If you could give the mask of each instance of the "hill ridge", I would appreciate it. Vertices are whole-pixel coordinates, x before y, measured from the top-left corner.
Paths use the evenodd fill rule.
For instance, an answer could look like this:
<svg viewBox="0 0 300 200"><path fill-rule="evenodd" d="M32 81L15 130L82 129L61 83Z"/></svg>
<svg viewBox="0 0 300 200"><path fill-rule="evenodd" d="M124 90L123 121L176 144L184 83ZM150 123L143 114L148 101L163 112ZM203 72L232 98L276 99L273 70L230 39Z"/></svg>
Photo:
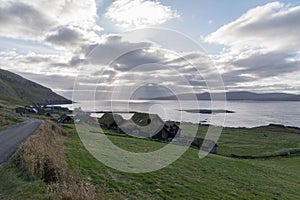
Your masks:
<svg viewBox="0 0 300 200"><path fill-rule="evenodd" d="M23 104L21 105L28 104L69 104L73 102L57 94L50 89L46 87L34 82L24 78L23 77L12 72L6 70L0 69L0 100L8 101L12 103Z"/></svg>
<svg viewBox="0 0 300 200"><path fill-rule="evenodd" d="M275 92L271 93L257 93L246 91L241 91L233 92L235 91L225 92L226 98L226 100L231 101L241 100L250 101L300 101L300 95L284 93ZM170 96L166 96L147 99L142 99L145 100L178 100L176 99L185 100L211 100L210 93L206 92L202 93L193 94L189 93ZM222 100L224 96L220 93L214 93L214 97L218 100Z"/></svg>

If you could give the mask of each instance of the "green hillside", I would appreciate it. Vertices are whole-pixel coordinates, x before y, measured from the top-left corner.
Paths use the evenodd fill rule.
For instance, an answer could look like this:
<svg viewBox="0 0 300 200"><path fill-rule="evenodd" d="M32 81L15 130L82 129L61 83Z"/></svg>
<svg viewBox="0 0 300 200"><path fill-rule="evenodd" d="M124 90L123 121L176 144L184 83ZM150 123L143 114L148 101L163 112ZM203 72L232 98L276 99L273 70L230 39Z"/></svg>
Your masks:
<svg viewBox="0 0 300 200"><path fill-rule="evenodd" d="M0 69L0 100L9 101L7 102L18 104L61 104L71 103L71 101L55 93L50 89L28 80L18 75L8 71Z"/></svg>
<svg viewBox="0 0 300 200"><path fill-rule="evenodd" d="M289 144L293 148L300 144L300 136L297 129L272 126L249 129L239 128L227 128L223 131L218 148L221 155L211 154L203 159L199 159L197 149L191 148L180 158L172 164L161 170L149 173L133 174L117 171L106 166L97 160L86 150L76 132L74 125L63 125L68 134L64 138L63 152L70 171L74 171L81 180L86 183L84 187L79 187L70 186L71 193L64 193L65 197L74 195L79 188L94 187L94 192L104 199L231 199L299 199L300 184L299 180L300 172L300 159L299 154L266 158L244 159L228 157L229 152L234 152L240 155L262 155L289 150L284 145L278 146L277 142L285 137L283 144ZM19 161L15 157L7 166L0 170L0 199L19 199L21 194L23 198L34 199L48 199L47 192L53 185L48 185L35 176L30 176L26 170L20 171L20 167L16 165ZM143 139L128 137L109 130L104 130L109 139L120 148L133 152L150 152L163 147L165 143ZM85 136L93 138L102 132L96 127L86 127ZM264 147L260 134L264 137L267 145ZM198 134L202 135L206 131L201 127ZM92 197L88 199L100 199Z"/></svg>
<svg viewBox="0 0 300 200"><path fill-rule="evenodd" d="M299 196L299 190L300 186L299 179L299 156L279 157L267 159L236 159L212 154L204 159L199 159L197 149L191 148L179 159L174 163L161 170L155 172L140 174L131 174L120 172L105 166L90 155L80 141L77 134L67 138L66 143L68 162L71 168L78 168L84 177L89 177L94 185L99 186L99 191L103 192L107 195L111 195L112 199L116 198L125 199L297 199ZM149 152L164 147L164 143L133 138L129 138L110 135L109 138L113 143L122 148L134 152ZM256 149L258 147L249 145L248 150ZM246 135L240 134L240 139L243 140ZM247 133L256 133L253 129ZM87 135L93 136L94 132L89 134L87 130ZM276 133L272 137L276 139ZM220 150L224 146L220 144Z"/></svg>

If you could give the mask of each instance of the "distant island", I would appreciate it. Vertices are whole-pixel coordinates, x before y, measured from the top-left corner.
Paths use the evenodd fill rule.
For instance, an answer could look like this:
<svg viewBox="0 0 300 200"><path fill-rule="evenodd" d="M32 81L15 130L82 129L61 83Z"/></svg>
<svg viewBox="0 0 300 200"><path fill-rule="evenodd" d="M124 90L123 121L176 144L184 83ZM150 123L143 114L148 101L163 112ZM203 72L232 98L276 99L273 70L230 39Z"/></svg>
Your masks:
<svg viewBox="0 0 300 200"><path fill-rule="evenodd" d="M225 113L236 113L233 111L228 110L216 109L215 110L209 109L192 109L190 110L181 110L179 111L183 111L191 113L195 113L206 114L210 114Z"/></svg>
<svg viewBox="0 0 300 200"><path fill-rule="evenodd" d="M283 93L258 93L243 91L239 91L237 92L226 92L226 100L231 101L300 101L300 95ZM140 100L193 100L211 100L211 98L210 93L206 92L205 93L193 94L190 93L177 95L170 96L166 96L151 98L140 98ZM223 95L220 93L214 93L214 96L216 100L222 100Z"/></svg>

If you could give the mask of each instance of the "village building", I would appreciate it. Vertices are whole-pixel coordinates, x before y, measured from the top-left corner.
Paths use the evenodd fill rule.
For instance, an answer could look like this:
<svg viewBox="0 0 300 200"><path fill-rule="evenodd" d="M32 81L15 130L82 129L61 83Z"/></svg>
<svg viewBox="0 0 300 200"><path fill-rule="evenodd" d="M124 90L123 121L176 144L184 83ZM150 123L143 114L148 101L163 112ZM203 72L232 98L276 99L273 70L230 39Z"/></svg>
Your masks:
<svg viewBox="0 0 300 200"><path fill-rule="evenodd" d="M129 133L134 135L134 136L146 138L150 138L156 135L161 134L162 131L164 126L164 122L157 114L139 113L135 113L128 122L124 124L121 128L124 132L124 125L126 124L126 133Z"/></svg>
<svg viewBox="0 0 300 200"><path fill-rule="evenodd" d="M175 143L181 145L190 145L194 147L198 148L204 151L213 153L217 153L217 149L218 145L214 141L210 140L205 140L201 138L197 138L187 137L181 136L180 122L168 121L164 122L159 116L155 114L141 113L136 113L132 116L130 120L124 120L122 116L117 114L109 113L105 113L98 121L101 127L106 129L115 130L121 133L143 138L150 138L162 141L171 141L176 137Z"/></svg>
<svg viewBox="0 0 300 200"><path fill-rule="evenodd" d="M69 110L68 108L64 108L59 106L46 106L34 105L36 106L31 106L17 107L15 110L16 113L21 115L26 114L34 114L50 116L50 114L54 112L54 111L61 112L69 112Z"/></svg>
<svg viewBox="0 0 300 200"><path fill-rule="evenodd" d="M54 111L59 112L70 112L70 110L68 108L59 106L46 105L41 107L44 111L49 112L56 112Z"/></svg>
<svg viewBox="0 0 300 200"><path fill-rule="evenodd" d="M164 124L164 121L158 116L160 115L155 114L141 113L135 113L132 117L131 119L136 125L141 126L148 126L150 124L162 124L160 125Z"/></svg>
<svg viewBox="0 0 300 200"><path fill-rule="evenodd" d="M166 121L165 124L165 128L167 129L168 133L168 138L174 138L177 137L175 136L180 137L181 131L180 127L180 123L178 122L170 121Z"/></svg>
<svg viewBox="0 0 300 200"><path fill-rule="evenodd" d="M26 110L24 107L17 107L15 110L17 114L22 114L20 115L25 114Z"/></svg>
<svg viewBox="0 0 300 200"><path fill-rule="evenodd" d="M117 114L109 113L105 113L102 117L98 119L98 124L99 122L100 127L107 129L116 130L118 130L120 125L124 122L124 120L122 116Z"/></svg>
<svg viewBox="0 0 300 200"><path fill-rule="evenodd" d="M176 134L180 134L180 132L179 123L169 121L165 123L157 114L139 113L135 113L129 121L125 121L119 128L123 131L122 132L141 137L146 138L150 138L164 141L173 139L176 135Z"/></svg>
<svg viewBox="0 0 300 200"><path fill-rule="evenodd" d="M73 117L69 116L70 115L63 114L62 116L57 119L57 123L61 124L64 123L74 123L74 121Z"/></svg>

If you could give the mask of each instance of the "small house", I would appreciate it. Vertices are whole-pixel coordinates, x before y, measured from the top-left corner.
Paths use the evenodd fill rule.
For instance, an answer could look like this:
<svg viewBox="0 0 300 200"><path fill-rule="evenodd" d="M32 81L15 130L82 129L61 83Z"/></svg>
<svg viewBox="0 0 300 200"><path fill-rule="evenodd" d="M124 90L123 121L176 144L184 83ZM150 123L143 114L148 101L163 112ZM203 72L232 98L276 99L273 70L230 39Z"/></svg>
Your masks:
<svg viewBox="0 0 300 200"><path fill-rule="evenodd" d="M65 114L64 114L59 118L57 119L57 123L74 123L74 119L72 117Z"/></svg>
<svg viewBox="0 0 300 200"><path fill-rule="evenodd" d="M177 134L177 137L179 137L181 132L180 127L180 123L178 122L170 121L166 121L165 124L165 126L168 132L168 138L174 138Z"/></svg>
<svg viewBox="0 0 300 200"><path fill-rule="evenodd" d="M180 123L171 121L167 121L166 123L156 114L140 113L136 113L132 116L131 120L137 125L140 132L140 135L145 136L151 137L151 138L159 140L170 140L174 138L177 134L180 134Z"/></svg>
<svg viewBox="0 0 300 200"><path fill-rule="evenodd" d="M123 117L117 114L109 113L105 113L102 117L98 119L98 124L99 122L100 127L107 129L116 130L118 130L119 125L123 123L124 120Z"/></svg>
<svg viewBox="0 0 300 200"><path fill-rule="evenodd" d="M28 114L38 114L38 109L32 106L25 106L25 113Z"/></svg>
<svg viewBox="0 0 300 200"><path fill-rule="evenodd" d="M164 124L163 120L159 117L160 116L156 114L140 113L135 113L132 117L131 119L136 125L141 126L148 126L150 124Z"/></svg>
<svg viewBox="0 0 300 200"><path fill-rule="evenodd" d="M153 139L164 140L171 140L177 136L178 138L180 135L180 133L181 131L179 127L179 122L178 122L169 121L165 122L163 127L162 128L156 135L152 136Z"/></svg>
<svg viewBox="0 0 300 200"><path fill-rule="evenodd" d="M136 128L132 131L137 132L133 134L136 135L143 137L153 138L158 139L162 139L163 137L162 131L164 130L164 122L157 114L139 113L135 113L132 117L130 121L133 126L131 126Z"/></svg>
<svg viewBox="0 0 300 200"><path fill-rule="evenodd" d="M25 114L26 110L24 107L17 107L15 110L17 114Z"/></svg>

